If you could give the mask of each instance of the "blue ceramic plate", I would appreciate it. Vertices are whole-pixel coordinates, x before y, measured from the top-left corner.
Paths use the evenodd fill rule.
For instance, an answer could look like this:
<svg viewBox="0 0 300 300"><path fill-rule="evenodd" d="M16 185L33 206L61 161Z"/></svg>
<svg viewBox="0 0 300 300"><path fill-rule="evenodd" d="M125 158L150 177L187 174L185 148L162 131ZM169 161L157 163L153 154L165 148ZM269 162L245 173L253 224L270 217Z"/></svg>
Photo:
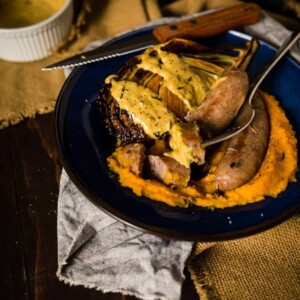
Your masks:
<svg viewBox="0 0 300 300"><path fill-rule="evenodd" d="M70 75L60 93L57 104L55 125L59 149L67 172L79 189L98 207L118 219L137 228L160 235L171 238L187 240L209 241L233 239L263 231L284 221L300 208L300 183L291 183L285 192L275 199L268 197L263 201L253 204L220 210L213 211L198 207L184 208L175 208L141 197L135 196L130 190L123 188L110 175L105 161L112 149L110 139L100 122L95 103L99 89L107 76L114 73L128 60L129 56L122 57L88 65L75 69ZM292 58L285 57L264 82L261 88L277 97L297 133L298 141L300 130L300 67ZM261 45L253 59L249 68L249 74L250 80L262 70L263 66L274 56L275 48L261 41ZM242 45L251 37L234 31L201 41L200 42L207 45ZM148 28L120 37L124 40L130 36L142 34L152 29Z"/></svg>

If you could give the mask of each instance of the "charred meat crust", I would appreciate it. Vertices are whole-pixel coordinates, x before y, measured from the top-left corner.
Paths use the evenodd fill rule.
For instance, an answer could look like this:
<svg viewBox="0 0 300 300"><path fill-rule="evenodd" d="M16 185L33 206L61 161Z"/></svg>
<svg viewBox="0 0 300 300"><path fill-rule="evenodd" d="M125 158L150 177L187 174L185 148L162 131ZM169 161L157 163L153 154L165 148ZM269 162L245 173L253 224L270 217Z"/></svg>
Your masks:
<svg viewBox="0 0 300 300"><path fill-rule="evenodd" d="M190 40L180 39L172 39L167 45L162 48L162 50L170 52L177 54L198 54L204 52L211 52L212 50L211 48L207 47L196 42ZM214 51L224 52L224 49L218 49L214 48Z"/></svg>
<svg viewBox="0 0 300 300"><path fill-rule="evenodd" d="M122 141L123 145L136 142L144 142L148 141L148 138L141 126L133 122L130 116L127 111L120 109L118 104L109 94L109 85L107 85L102 88L102 92L99 93L98 101L98 106L100 111L101 117L110 135L114 136L117 140Z"/></svg>

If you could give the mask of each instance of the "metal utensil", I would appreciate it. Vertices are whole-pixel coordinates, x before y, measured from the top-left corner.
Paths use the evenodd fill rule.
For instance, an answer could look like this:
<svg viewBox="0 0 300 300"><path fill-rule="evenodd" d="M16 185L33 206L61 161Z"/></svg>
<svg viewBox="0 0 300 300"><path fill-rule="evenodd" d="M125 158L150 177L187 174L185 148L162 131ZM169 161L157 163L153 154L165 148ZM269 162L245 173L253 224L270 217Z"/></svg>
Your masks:
<svg viewBox="0 0 300 300"><path fill-rule="evenodd" d="M300 38L300 32L296 33L296 32L290 36L278 50L275 56L272 60L266 67L260 75L256 77L256 78L251 86L246 100L235 119L229 128L225 131L219 135L209 140L203 142L202 146L205 147L218 143L230 138L239 133L248 127L251 123L255 115L255 108L252 104L253 98L258 88L267 75L268 75L273 68L289 50Z"/></svg>
<svg viewBox="0 0 300 300"><path fill-rule="evenodd" d="M247 3L214 11L190 18L171 24L160 26L154 29L152 33L148 33L143 35L124 40L111 41L110 43L99 47L93 50L82 53L45 67L41 70L49 70L62 68L79 66L128 54L143 50L155 44L165 42L174 37L192 39L197 39L211 36L223 33L234 28L256 23L259 19L261 15L261 10L259 6L254 3Z"/></svg>

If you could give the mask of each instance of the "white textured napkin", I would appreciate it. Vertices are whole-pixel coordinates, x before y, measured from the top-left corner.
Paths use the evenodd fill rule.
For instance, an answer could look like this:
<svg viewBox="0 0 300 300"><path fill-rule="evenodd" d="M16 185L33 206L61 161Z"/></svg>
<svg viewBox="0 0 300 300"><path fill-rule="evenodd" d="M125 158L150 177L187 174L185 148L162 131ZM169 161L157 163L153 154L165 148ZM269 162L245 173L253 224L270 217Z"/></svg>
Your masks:
<svg viewBox="0 0 300 300"><path fill-rule="evenodd" d="M120 292L127 295L134 295L142 299L169 299L173 300L180 299L182 284L184 280L183 270L186 262L191 252L193 244L189 242L169 240L145 233L117 221L96 207L82 195L63 170L61 177L58 205L57 227L58 241L58 268L57 275L59 279L72 285L79 285L100 290L104 292ZM282 44L283 40L291 33L270 17L264 16L259 23L244 28L245 32L276 45ZM169 18L156 21L162 23L175 19ZM104 42L98 41L89 46L94 47ZM300 59L299 53L294 53L295 57Z"/></svg>
<svg viewBox="0 0 300 300"><path fill-rule="evenodd" d="M143 299L179 299L181 292L181 287L184 280L183 271L186 261L191 251L192 243L165 239L150 234L149 235L115 220L97 208L81 194L63 170L61 178L58 208L58 258L59 268L57 274L60 279L72 285L82 285L86 287L99 289L104 292L119 292L129 295L134 295Z"/></svg>

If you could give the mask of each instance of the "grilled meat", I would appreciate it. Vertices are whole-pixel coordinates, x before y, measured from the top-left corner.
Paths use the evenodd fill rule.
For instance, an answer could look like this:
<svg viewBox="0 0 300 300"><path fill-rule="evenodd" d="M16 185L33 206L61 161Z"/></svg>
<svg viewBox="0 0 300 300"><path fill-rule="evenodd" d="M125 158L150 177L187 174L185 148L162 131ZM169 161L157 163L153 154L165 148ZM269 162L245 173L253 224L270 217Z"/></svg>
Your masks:
<svg viewBox="0 0 300 300"><path fill-rule="evenodd" d="M119 147L118 150L119 150L121 155L119 155L119 162L123 167L128 168L129 168L131 172L138 176L141 176L143 172L145 159L146 159L146 149L144 145L140 143L131 143L133 144L128 144L123 147Z"/></svg>
<svg viewBox="0 0 300 300"><path fill-rule="evenodd" d="M171 132L171 136L169 142L172 151L166 152L163 154L169 157L173 157L175 159L183 165L189 168L191 163L195 162L198 165L203 165L205 158L205 150L201 147L202 139L199 132L199 126L195 123L177 123L172 127Z"/></svg>
<svg viewBox="0 0 300 300"><path fill-rule="evenodd" d="M157 179L167 185L170 186L182 187L187 185L190 179L190 169L181 164L172 157L163 156L159 156L149 155L148 158L151 174Z"/></svg>
<svg viewBox="0 0 300 300"><path fill-rule="evenodd" d="M194 42L181 39L174 39L169 42L147 49L144 53L129 60L120 70L117 74L107 78L104 86L99 95L100 108L103 114L106 126L111 134L124 144L138 142L145 142L162 138L168 135L173 125L178 122L201 122L201 115L207 116L205 111L200 114L199 110L205 104L207 96L212 95L211 89L227 78L229 73L240 74L240 79L229 83L237 87L243 80L243 86L247 86L244 72L236 69L242 61L244 51L240 49L233 55L224 50L209 49ZM210 132L212 126L203 129L207 136L216 134L216 132ZM243 99L242 94L236 102L238 109ZM222 131L228 124L228 119L223 126L219 126L218 131ZM240 94L244 93L244 88Z"/></svg>
<svg viewBox="0 0 300 300"><path fill-rule="evenodd" d="M105 85L99 95L98 101L101 114L102 120L104 120L105 125L108 130L108 132L118 140L122 141L123 144L127 144L137 142L143 142L147 140L147 136L140 125L134 123L129 113L125 110L120 109L119 105L117 101L113 99L109 93L109 86Z"/></svg>

